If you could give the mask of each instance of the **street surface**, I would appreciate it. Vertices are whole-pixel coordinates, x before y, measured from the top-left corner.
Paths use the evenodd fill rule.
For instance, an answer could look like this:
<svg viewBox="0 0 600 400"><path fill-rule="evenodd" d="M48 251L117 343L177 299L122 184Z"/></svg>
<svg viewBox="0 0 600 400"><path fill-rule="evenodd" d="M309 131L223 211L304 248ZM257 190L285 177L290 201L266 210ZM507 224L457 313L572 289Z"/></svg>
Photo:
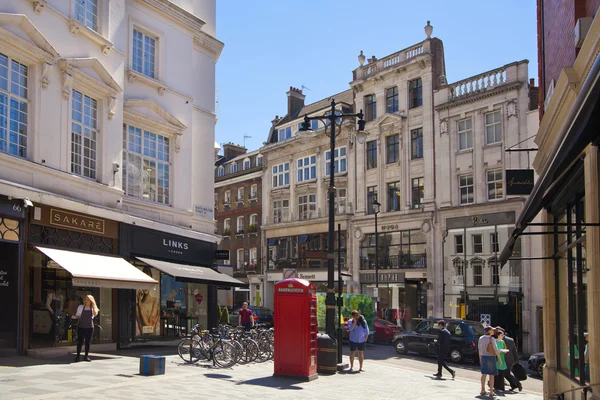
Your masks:
<svg viewBox="0 0 600 400"><path fill-rule="evenodd" d="M213 399L238 398L283 399L307 399L347 397L348 392L359 393L356 398L385 399L487 399L491 397L479 395L479 383L475 367L467 365L458 367L456 381L448 378L437 380L430 375L435 371L434 359L415 359L411 356L397 356L392 346L369 345L367 349L367 359L362 373L350 373L346 372L331 376L323 375L311 382L298 382L291 379L273 378L273 361L224 369L214 368L207 364L187 365L175 354L175 348L143 349L122 351L112 354L92 354L92 362L72 363L73 357L38 359L27 357L0 358L0 400L25 399L184 399L192 398ZM139 357L143 354L161 354L167 356L166 375L147 377L139 375ZM518 393L506 393L504 399L527 400L541 400L541 382L531 378L524 382L525 391ZM346 345L343 352L348 355L348 349Z"/></svg>

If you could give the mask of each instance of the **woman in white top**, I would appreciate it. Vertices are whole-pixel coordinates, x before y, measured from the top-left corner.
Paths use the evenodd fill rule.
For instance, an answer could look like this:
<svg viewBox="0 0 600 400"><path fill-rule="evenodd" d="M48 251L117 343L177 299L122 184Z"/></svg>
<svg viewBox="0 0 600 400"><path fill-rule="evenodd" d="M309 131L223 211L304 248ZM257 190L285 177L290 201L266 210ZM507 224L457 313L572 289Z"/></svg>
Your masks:
<svg viewBox="0 0 600 400"><path fill-rule="evenodd" d="M78 306L75 318L79 318L78 329L77 355L74 362L80 361L80 355L82 346L85 339L85 353L84 360L90 362L89 352L94 328L93 319L98 315L99 311L94 298L92 295L87 295L83 305Z"/></svg>

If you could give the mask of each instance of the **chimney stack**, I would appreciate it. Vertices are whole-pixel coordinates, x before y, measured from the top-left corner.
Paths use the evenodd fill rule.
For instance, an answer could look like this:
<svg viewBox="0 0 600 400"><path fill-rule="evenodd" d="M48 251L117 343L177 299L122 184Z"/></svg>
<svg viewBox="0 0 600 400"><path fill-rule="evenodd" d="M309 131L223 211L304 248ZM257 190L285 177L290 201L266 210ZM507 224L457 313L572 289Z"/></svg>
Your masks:
<svg viewBox="0 0 600 400"><path fill-rule="evenodd" d="M290 90L287 92L288 102L288 116L295 116L304 106L305 95L302 94L302 90L290 86Z"/></svg>
<svg viewBox="0 0 600 400"><path fill-rule="evenodd" d="M223 145L224 155L227 159L231 159L243 154L247 154L247 149L244 147L230 142Z"/></svg>

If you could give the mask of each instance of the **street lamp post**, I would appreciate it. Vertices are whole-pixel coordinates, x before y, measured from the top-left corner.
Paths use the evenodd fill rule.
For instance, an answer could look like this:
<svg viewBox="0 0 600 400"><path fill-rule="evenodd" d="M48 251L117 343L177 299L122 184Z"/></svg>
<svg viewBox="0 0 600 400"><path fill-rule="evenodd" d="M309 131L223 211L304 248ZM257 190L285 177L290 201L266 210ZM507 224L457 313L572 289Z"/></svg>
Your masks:
<svg viewBox="0 0 600 400"><path fill-rule="evenodd" d="M365 120L364 122L362 110L356 114L346 114L336 111L336 103L332 98L331 105L331 110L326 115L313 117L305 116L298 134L302 138L307 139L315 137L316 133L312 131L310 121L317 120L324 122L326 127L325 132L330 136L330 145L328 203L329 212L328 227L328 266L326 304L326 332L333 341L336 337L335 324L335 312L336 302L334 292L334 271L335 251L334 247L335 223L334 209L335 193L336 190L334 181L335 167L335 150L336 128L338 123L341 125L343 119L358 118L358 132L364 132ZM364 133L360 134L357 133L357 138L359 142L364 142ZM329 134L327 131L328 124L330 129Z"/></svg>
<svg viewBox="0 0 600 400"><path fill-rule="evenodd" d="M379 257L378 234L378 214L380 211L381 204L375 199L372 203L373 211L374 209L375 219L375 268L376 298L376 315L378 316L379 311L380 307L379 300L379 274L378 276L379 269Z"/></svg>

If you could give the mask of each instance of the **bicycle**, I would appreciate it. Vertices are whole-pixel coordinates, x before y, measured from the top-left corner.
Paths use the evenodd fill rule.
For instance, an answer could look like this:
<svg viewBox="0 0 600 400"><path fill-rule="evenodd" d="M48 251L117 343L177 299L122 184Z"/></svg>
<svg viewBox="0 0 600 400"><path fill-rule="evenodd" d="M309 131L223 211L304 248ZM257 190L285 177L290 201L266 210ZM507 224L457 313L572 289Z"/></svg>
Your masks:
<svg viewBox="0 0 600 400"><path fill-rule="evenodd" d="M187 338L182 339L178 345L178 353L184 362L192 364L202 360L212 361L214 365L223 368L228 368L234 365L238 358L237 352L235 346L229 342L225 340L218 334L211 334L205 330L201 330L197 324L191 331L192 336Z"/></svg>

